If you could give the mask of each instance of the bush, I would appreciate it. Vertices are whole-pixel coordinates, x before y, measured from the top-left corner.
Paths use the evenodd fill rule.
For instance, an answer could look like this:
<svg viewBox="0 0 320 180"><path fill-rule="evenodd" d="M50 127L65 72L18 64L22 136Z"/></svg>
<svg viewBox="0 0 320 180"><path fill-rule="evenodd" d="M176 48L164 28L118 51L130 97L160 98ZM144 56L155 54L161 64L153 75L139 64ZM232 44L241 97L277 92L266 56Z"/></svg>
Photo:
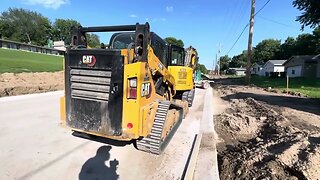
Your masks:
<svg viewBox="0 0 320 180"><path fill-rule="evenodd" d="M281 77L280 72L270 72L270 78L277 78Z"/></svg>

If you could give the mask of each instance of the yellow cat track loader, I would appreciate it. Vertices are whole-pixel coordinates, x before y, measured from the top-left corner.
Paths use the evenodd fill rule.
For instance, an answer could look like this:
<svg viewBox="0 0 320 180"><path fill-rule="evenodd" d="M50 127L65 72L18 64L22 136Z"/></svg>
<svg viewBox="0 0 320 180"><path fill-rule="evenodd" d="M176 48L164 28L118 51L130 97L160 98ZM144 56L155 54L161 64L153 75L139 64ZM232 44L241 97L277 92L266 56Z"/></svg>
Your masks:
<svg viewBox="0 0 320 180"><path fill-rule="evenodd" d="M168 55L172 53L169 49L165 41L156 34L150 31L149 23L143 24L116 26L88 27L73 28L71 46L67 49L65 57L65 97L61 97L61 117L64 123L74 131L115 140L124 141L135 141L137 149L155 154L160 154L164 149L179 126L188 109L188 105L187 101L175 100L173 98L177 92L175 79L168 70ZM85 34L90 32L116 32L111 36L108 48L88 48L87 42Z"/></svg>
<svg viewBox="0 0 320 180"><path fill-rule="evenodd" d="M188 106L191 107L193 103L195 93L194 78L194 71L197 58L198 58L196 49L190 46L189 48L185 49L181 47L173 45L169 45L169 56L168 69L170 73L174 76L176 88L176 94L173 98L178 99L184 100L188 102Z"/></svg>

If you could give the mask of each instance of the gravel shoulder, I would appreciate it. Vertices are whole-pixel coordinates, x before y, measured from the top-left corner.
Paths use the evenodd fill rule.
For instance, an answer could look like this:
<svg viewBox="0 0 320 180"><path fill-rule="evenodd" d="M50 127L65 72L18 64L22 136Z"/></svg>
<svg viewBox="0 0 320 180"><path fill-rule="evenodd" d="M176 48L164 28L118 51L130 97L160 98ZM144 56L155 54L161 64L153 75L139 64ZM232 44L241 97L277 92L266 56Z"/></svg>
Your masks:
<svg viewBox="0 0 320 180"><path fill-rule="evenodd" d="M217 145L218 155L220 179L320 179L320 101L316 99L311 99L267 92L260 88L248 86L244 86L236 80L225 79L221 79L216 81L214 88L214 94L220 107L214 117L215 127L219 137L219 142Z"/></svg>

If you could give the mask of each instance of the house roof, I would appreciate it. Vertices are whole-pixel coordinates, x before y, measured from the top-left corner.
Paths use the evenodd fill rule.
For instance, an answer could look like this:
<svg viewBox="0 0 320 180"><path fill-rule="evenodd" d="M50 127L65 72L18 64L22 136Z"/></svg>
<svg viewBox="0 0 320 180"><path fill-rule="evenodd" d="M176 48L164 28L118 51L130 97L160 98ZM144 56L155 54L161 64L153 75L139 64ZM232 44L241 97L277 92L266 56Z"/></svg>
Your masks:
<svg viewBox="0 0 320 180"><path fill-rule="evenodd" d="M301 55L299 56L293 56L286 61L283 65L284 65L293 60L293 59L302 63L303 63L307 60L313 61L317 61L318 59L319 58L315 55Z"/></svg>
<svg viewBox="0 0 320 180"><path fill-rule="evenodd" d="M288 60L269 60L262 66L265 67L269 62L274 65L277 65L280 66L278 65L282 66L283 64L284 63Z"/></svg>
<svg viewBox="0 0 320 180"><path fill-rule="evenodd" d="M260 63L255 63L251 66L257 66L255 65L259 66L263 66L265 64L258 62Z"/></svg>
<svg viewBox="0 0 320 180"><path fill-rule="evenodd" d="M23 45L30 47L33 47L45 49L59 51L64 51L60 49L51 48L43 46L41 46L30 44L25 43L21 42L14 41L5 39L0 39L0 42L4 42Z"/></svg>
<svg viewBox="0 0 320 180"><path fill-rule="evenodd" d="M283 63L284 63L288 60L269 60L269 62L275 65L283 65Z"/></svg>

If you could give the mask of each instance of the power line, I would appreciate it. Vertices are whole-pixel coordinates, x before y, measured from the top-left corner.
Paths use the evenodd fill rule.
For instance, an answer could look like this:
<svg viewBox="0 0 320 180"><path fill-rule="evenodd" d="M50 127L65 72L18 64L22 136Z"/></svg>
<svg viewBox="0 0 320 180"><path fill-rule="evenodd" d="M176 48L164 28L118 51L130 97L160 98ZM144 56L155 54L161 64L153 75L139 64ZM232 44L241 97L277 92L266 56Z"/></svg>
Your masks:
<svg viewBox="0 0 320 180"><path fill-rule="evenodd" d="M249 22L244 28L240 34L237 39L229 50L227 54L227 56L234 47L239 40L246 29L249 25Z"/></svg>
<svg viewBox="0 0 320 180"><path fill-rule="evenodd" d="M223 39L227 41L231 38L230 37L231 32L233 32L235 28L235 26L238 26L238 22L240 21L235 20L242 14L242 8L245 3L241 3L241 0L237 0L235 4L232 6L233 8L227 8L228 11L230 9L230 13L226 15L223 22L227 22L225 21L228 20L229 23L225 26L225 32L226 32L223 38ZM229 20L227 19L229 15L230 15Z"/></svg>
<svg viewBox="0 0 320 180"><path fill-rule="evenodd" d="M234 47L241 37L246 29L249 25L249 24L248 22L240 34L237 39L229 50L227 54L228 55ZM255 16L261 12L259 11L262 11L271 0L267 0L267 2L253 15Z"/></svg>
<svg viewBox="0 0 320 180"><path fill-rule="evenodd" d="M278 21L274 20L264 17L263 17L259 15L260 16L256 16L267 21L273 22L273 23L281 25L287 27L294 28L294 26L289 25Z"/></svg>
<svg viewBox="0 0 320 180"><path fill-rule="evenodd" d="M271 0L269 0L255 13L254 16L255 16L260 13L260 11L264 9L266 6Z"/></svg>

